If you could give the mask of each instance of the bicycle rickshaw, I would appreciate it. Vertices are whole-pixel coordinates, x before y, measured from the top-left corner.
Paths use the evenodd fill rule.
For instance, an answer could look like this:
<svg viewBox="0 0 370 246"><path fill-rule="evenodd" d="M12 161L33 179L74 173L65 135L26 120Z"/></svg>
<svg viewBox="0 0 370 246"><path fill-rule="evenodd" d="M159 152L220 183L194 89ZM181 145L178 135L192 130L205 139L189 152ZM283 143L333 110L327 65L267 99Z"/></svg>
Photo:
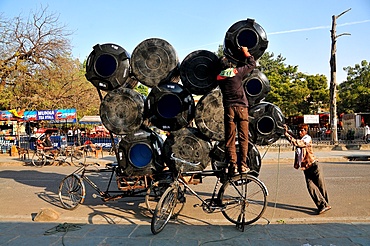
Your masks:
<svg viewBox="0 0 370 246"><path fill-rule="evenodd" d="M35 146L35 150L31 158L31 162L34 166L41 167L49 163L53 164L56 163L60 164L61 163L69 163L68 161L69 159L71 164L77 165L85 163L86 159L85 151L83 146L75 146L77 145L69 146L63 146L55 149L54 147L49 148L45 148L41 143L43 142L39 139L44 135L42 135L34 142Z"/></svg>
<svg viewBox="0 0 370 246"><path fill-rule="evenodd" d="M159 233L165 226L173 214L178 214L185 202L185 192L189 191L200 199L202 208L208 213L219 209L227 219L242 229L245 224L253 223L261 217L266 207L267 188L253 174L230 177L226 175L222 158L209 158L210 151L219 149L216 143L224 140L223 127L223 112L222 101L215 79L218 73L219 58L213 53L208 51L192 52L180 63L174 47L165 40L157 38L149 38L137 45L131 55L120 45L109 43L95 45L87 59L85 76L97 89L101 100L100 109L100 117L103 124L109 131L114 147L113 134L124 136L119 143L119 148L113 148L118 162L98 171L103 172L111 172L107 190L103 192L85 175L88 171L85 165L63 179L59 187L59 196L65 208L74 209L85 200L85 190L84 181L91 185L104 201L129 196L136 196L143 193L149 210L154 210L151 226L153 234ZM263 76L251 74L244 82L246 92L250 105L250 139L253 143L264 145L274 143L282 134L284 117L279 109L273 105L265 102L260 104L270 89L269 81ZM251 18L232 26L242 31L232 30L228 36L233 39L243 31L243 40L250 38L256 41L255 48L249 50L257 60L267 47L266 36L263 29ZM188 186L194 182L201 183L202 176L215 176L217 180L211 199L203 199ZM163 145L156 134L139 131L147 119L151 125L169 133ZM146 97L134 89L139 82L152 89ZM111 196L109 188L114 176L120 190L118 194ZM229 56L234 58L234 47L238 51L239 44L227 42ZM256 166L261 167L259 152L247 151L257 157ZM254 29L258 39L248 36L253 32L244 33L250 29ZM202 95L196 105L193 95ZM190 126L195 121L196 128L190 131ZM210 162L213 170L206 170ZM106 91L104 99L100 90ZM217 194L218 183L222 184ZM249 94L251 86L255 89ZM191 178L185 180L185 175ZM197 157L200 161L193 161ZM237 56L235 61L240 62ZM172 132L174 137L171 143Z"/></svg>

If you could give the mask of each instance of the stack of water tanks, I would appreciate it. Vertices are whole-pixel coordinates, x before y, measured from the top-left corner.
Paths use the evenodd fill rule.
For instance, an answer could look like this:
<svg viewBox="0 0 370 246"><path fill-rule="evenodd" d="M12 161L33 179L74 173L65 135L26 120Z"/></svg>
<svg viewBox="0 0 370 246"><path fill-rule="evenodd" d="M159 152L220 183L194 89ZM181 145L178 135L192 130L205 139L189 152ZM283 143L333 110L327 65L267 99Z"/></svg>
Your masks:
<svg viewBox="0 0 370 246"><path fill-rule="evenodd" d="M117 160L121 168L122 175L145 175L162 171L165 166L174 168L174 164L170 158L172 152L177 157L195 163L200 163L196 166L185 167L185 171L202 170L207 167L210 162L216 160L221 161L225 160L224 145L224 130L222 96L217 84L216 75L220 72L219 59L214 53L206 50L191 51L180 64L176 51L170 43L160 38L149 38L137 45L131 55L123 48L115 44L95 45L87 60L86 77L91 83L99 89L107 92L101 102L100 111L102 122L107 129L115 134L124 136L119 144ZM266 76L256 68L249 76L244 79L244 88L249 101L250 129L250 138L248 160L251 169L258 173L261 165L261 158L256 145L266 145L274 143L283 133L284 116L279 108L271 103L263 101L270 90L270 84ZM257 59L261 57L267 48L268 43L265 30L252 19L246 19L233 24L225 34L224 45L224 55L240 64L245 63L245 59L238 46L247 46L251 54ZM150 94L146 97L133 90L138 82L150 88ZM167 138L163 141L161 136L154 131L148 126L153 126L167 132ZM195 105L194 96L200 96L199 101Z"/></svg>

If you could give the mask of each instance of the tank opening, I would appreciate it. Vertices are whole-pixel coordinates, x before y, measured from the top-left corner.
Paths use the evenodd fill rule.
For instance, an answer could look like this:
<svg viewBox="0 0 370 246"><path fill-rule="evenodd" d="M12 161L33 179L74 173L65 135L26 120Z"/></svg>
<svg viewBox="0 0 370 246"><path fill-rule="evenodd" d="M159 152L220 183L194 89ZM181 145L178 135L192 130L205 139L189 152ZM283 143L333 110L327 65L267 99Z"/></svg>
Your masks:
<svg viewBox="0 0 370 246"><path fill-rule="evenodd" d="M204 80L208 79L209 75L210 77L209 70L209 69L207 65L205 64L200 64L195 67L194 72L195 77L199 80Z"/></svg>
<svg viewBox="0 0 370 246"><path fill-rule="evenodd" d="M251 29L243 29L238 33L237 40L237 44L240 46L248 47L249 49L253 48L257 45L258 41L258 36L255 31L254 31Z"/></svg>
<svg viewBox="0 0 370 246"><path fill-rule="evenodd" d="M150 147L147 144L143 143L138 143L136 144L130 148L129 155L130 161L132 164L134 166L138 168L143 168L145 167L151 162L152 158L152 151Z"/></svg>
<svg viewBox="0 0 370 246"><path fill-rule="evenodd" d="M262 84L260 80L255 78L252 79L246 82L245 87L245 91L246 91L248 95L252 96L256 96L260 94L262 90Z"/></svg>
<svg viewBox="0 0 370 246"><path fill-rule="evenodd" d="M177 95L171 94L164 94L160 99L157 104L157 110L160 116L164 118L170 119L175 117L181 112L182 104L182 103L180 99Z"/></svg>
<svg viewBox="0 0 370 246"><path fill-rule="evenodd" d="M96 59L95 66L95 70L98 75L102 77L108 77L113 75L117 68L117 63L116 58L109 54L102 54Z"/></svg>
<svg viewBox="0 0 370 246"><path fill-rule="evenodd" d="M259 133L266 135L270 134L273 130L275 125L275 123L274 119L268 116L263 116L258 120L257 125L257 129Z"/></svg>

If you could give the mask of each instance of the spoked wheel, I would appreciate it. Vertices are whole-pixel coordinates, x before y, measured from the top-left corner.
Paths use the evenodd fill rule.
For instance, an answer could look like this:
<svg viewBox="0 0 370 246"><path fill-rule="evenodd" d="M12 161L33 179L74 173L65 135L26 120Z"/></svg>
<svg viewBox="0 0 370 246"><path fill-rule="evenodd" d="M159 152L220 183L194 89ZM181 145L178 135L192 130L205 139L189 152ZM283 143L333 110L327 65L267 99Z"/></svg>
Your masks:
<svg viewBox="0 0 370 246"><path fill-rule="evenodd" d="M162 231L168 222L172 215L177 202L178 191L178 187L174 185L169 187L168 187L161 197L159 201L158 202L151 221L151 230L153 234L157 234Z"/></svg>
<svg viewBox="0 0 370 246"><path fill-rule="evenodd" d="M75 174L71 174L71 175L66 176L61 182L59 186L59 198L64 208L71 210L75 209L78 205L83 203L85 198L86 193L84 184L79 176Z"/></svg>
<svg viewBox="0 0 370 246"><path fill-rule="evenodd" d="M157 204L161 197L169 186L171 185L172 181L170 180L160 180L155 182L151 185L147 191L145 198L145 203L147 208L150 212L153 215ZM172 215L176 216L181 212L184 206L184 202L178 201Z"/></svg>
<svg viewBox="0 0 370 246"><path fill-rule="evenodd" d="M45 165L46 163L46 156L42 153L38 151L35 151L34 153L31 161L34 166L41 167Z"/></svg>
<svg viewBox="0 0 370 246"><path fill-rule="evenodd" d="M78 165L85 164L86 160L86 158L85 151L83 150L73 150L71 153L71 161L74 165Z"/></svg>
<svg viewBox="0 0 370 246"><path fill-rule="evenodd" d="M258 220L263 214L266 208L267 204L267 190L261 181L255 177L250 175L244 175L242 176L236 176L224 183L221 188L218 195L219 200L225 207L222 211L223 215L231 222L237 225L243 225L250 224Z"/></svg>

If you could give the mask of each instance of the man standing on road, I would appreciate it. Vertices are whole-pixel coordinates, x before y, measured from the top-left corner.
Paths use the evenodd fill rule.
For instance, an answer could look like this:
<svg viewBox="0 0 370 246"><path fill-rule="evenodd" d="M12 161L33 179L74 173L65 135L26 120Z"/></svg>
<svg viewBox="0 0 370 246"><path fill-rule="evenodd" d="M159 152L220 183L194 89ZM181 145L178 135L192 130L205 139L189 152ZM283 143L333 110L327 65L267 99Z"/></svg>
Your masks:
<svg viewBox="0 0 370 246"><path fill-rule="evenodd" d="M284 125L285 132L285 136L289 141L295 148L295 155L294 168L303 170L305 177L307 188L310 195L312 199L316 205L318 209L318 214L321 214L331 209L331 206L329 205L327 192L323 174L321 167L315 157L313 153L312 146L312 138L308 134L308 124L300 124L298 130L299 128L299 135L301 139L295 139L289 131L287 125Z"/></svg>
<svg viewBox="0 0 370 246"><path fill-rule="evenodd" d="M246 160L247 160L249 125L248 102L243 85L243 79L251 72L252 72L256 65L254 58L249 52L247 47L240 47L241 53L242 51L246 58L246 64L238 67L231 62L225 56L220 59L222 72L217 77L218 83L222 93L224 112L224 124L227 160L229 164L229 174L244 173L249 171ZM237 166L236 139L236 134L238 134L238 140L241 159L241 165Z"/></svg>

